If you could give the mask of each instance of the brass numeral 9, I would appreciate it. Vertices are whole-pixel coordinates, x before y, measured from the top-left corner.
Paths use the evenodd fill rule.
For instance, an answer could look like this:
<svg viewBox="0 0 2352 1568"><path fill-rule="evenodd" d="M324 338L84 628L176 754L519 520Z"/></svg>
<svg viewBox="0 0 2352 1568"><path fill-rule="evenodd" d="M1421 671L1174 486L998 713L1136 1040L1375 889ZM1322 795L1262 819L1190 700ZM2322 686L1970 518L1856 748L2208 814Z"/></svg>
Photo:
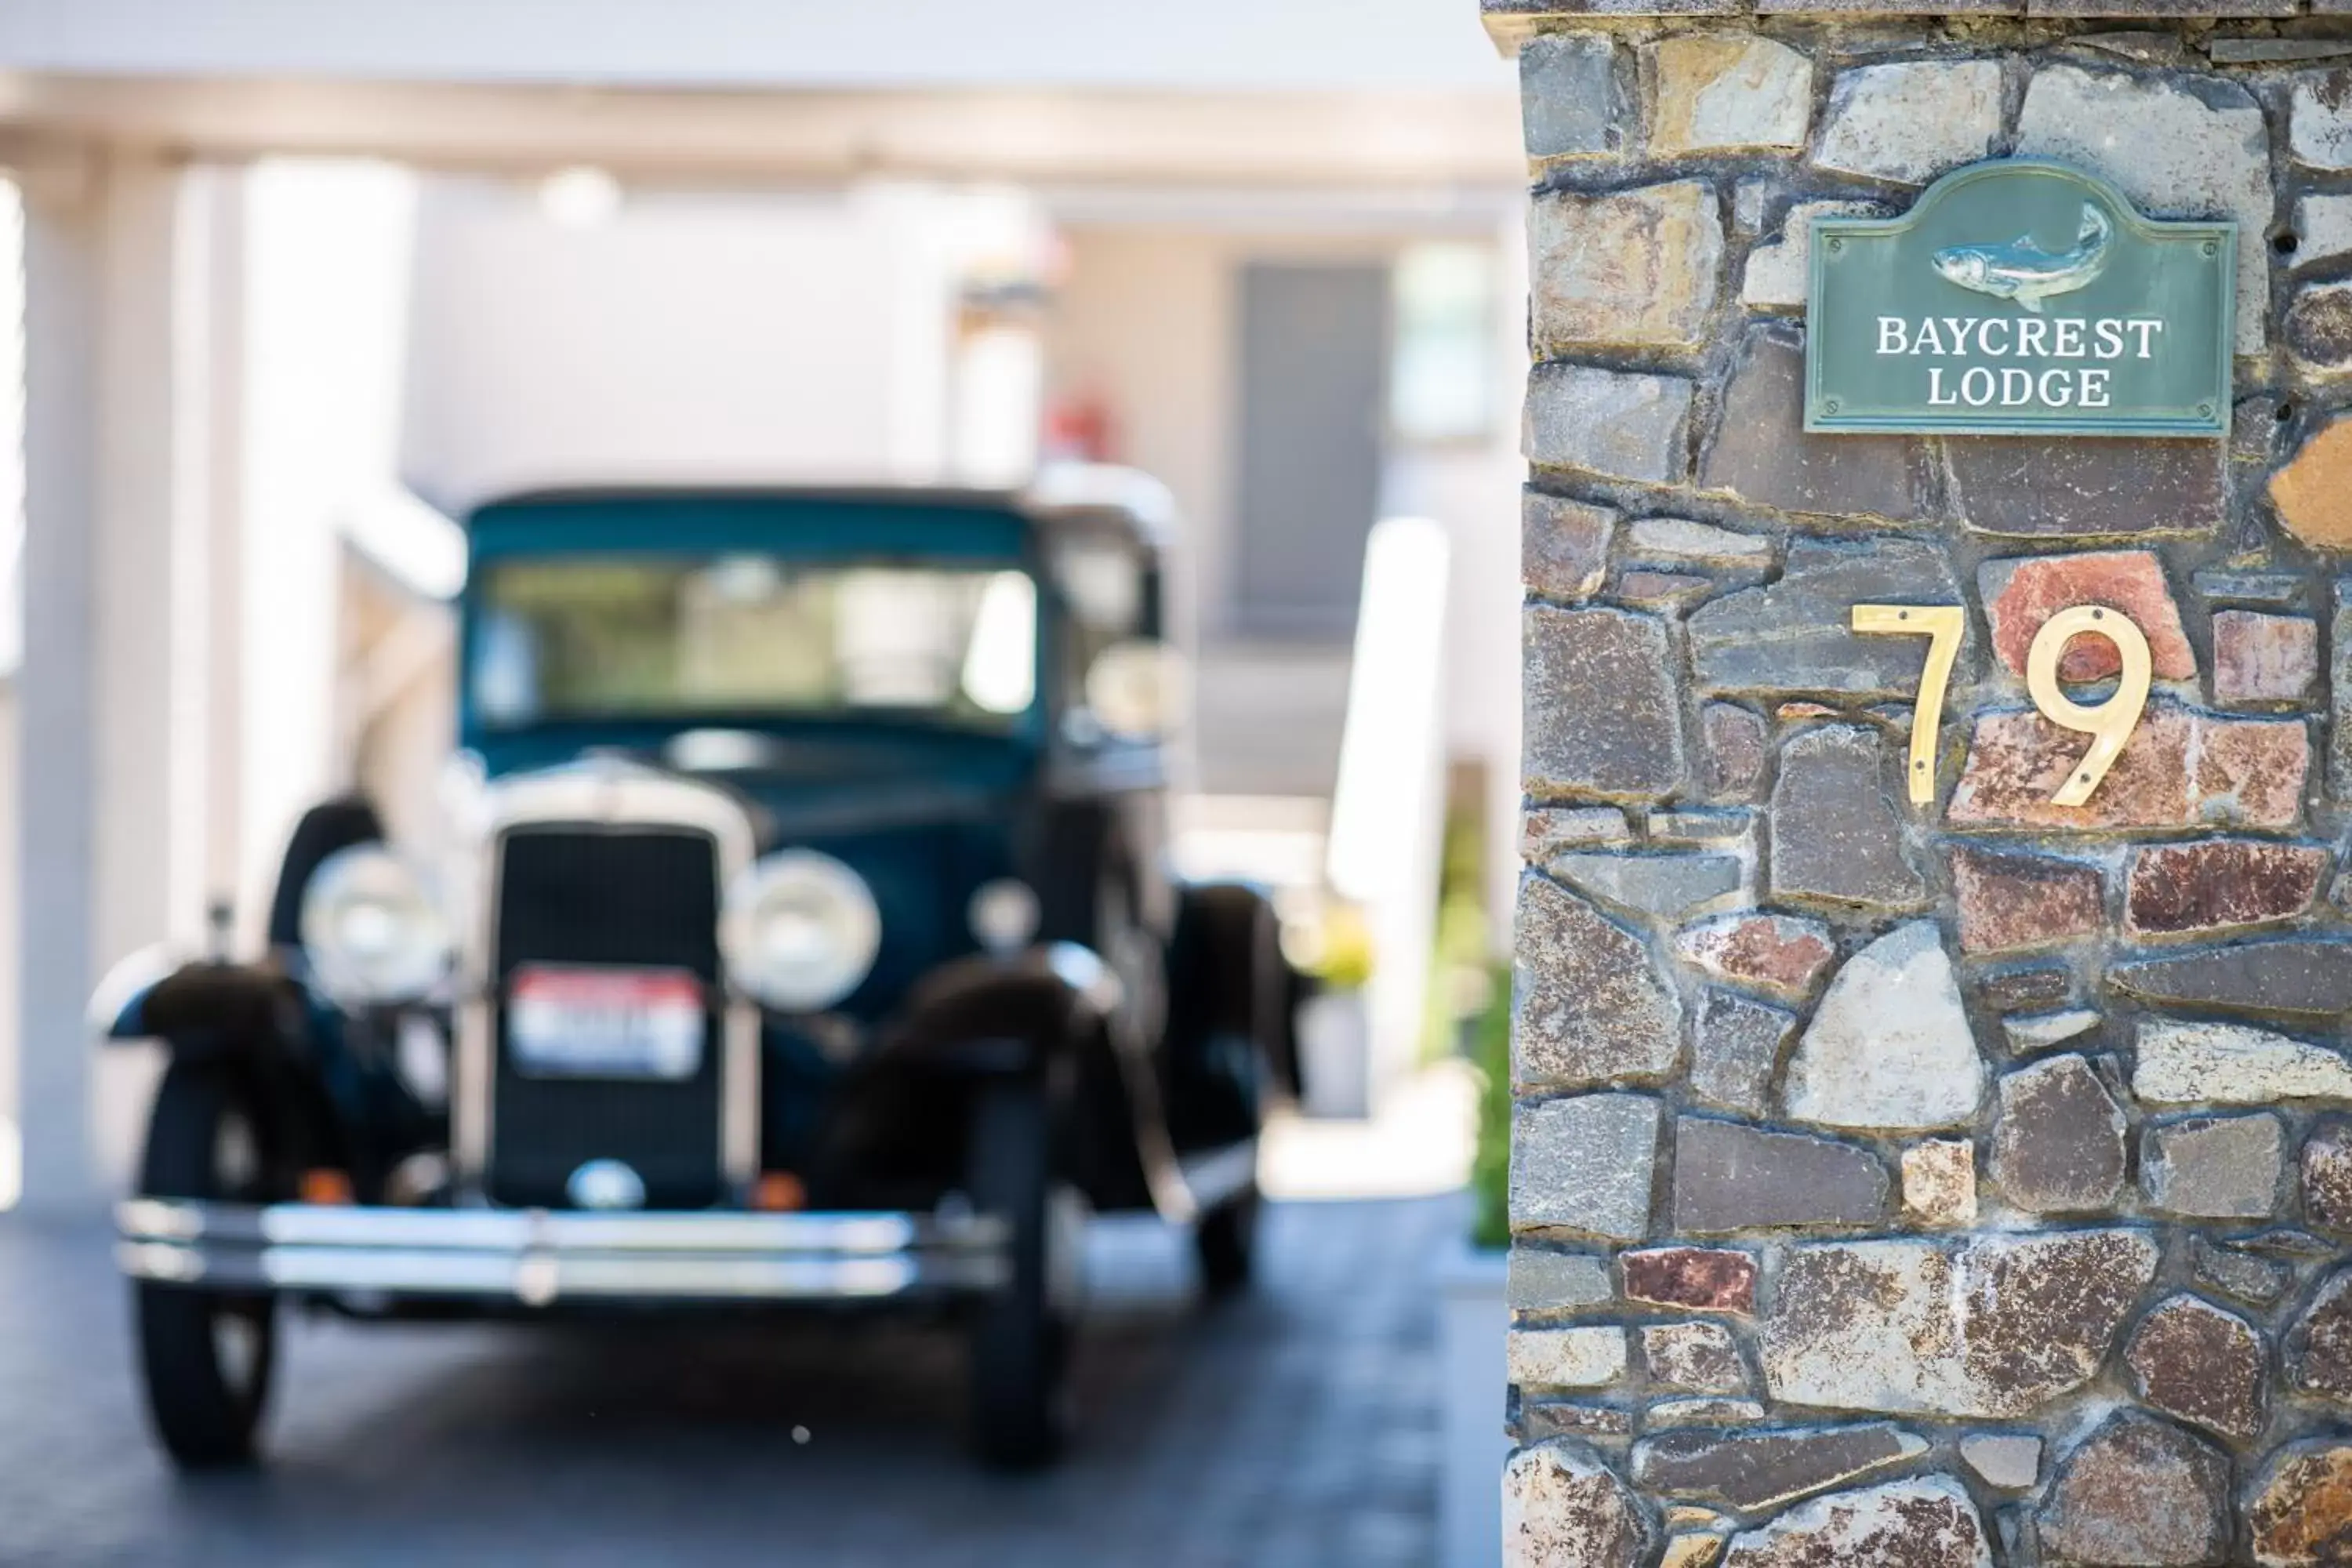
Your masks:
<svg viewBox="0 0 2352 1568"><path fill-rule="evenodd" d="M2143 714L2150 686L2152 664L2148 644L2141 629L2121 612L2085 605L2059 611L2041 626L2028 658L2028 687L2036 709L2055 724L2095 738L2052 800L2059 805L2084 805L2111 769ZM2077 705L2058 688L2058 667L2065 647L2074 637L2086 633L2105 637L2118 650L2123 670L2118 689L2105 701L2094 706Z"/></svg>

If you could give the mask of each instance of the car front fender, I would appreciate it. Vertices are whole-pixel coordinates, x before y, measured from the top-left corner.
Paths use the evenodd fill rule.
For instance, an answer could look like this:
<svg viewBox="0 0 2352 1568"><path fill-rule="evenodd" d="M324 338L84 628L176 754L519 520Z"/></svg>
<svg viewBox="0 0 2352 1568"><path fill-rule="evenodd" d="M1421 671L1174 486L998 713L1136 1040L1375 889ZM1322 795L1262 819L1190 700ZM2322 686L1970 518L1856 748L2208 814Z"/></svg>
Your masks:
<svg viewBox="0 0 2352 1568"><path fill-rule="evenodd" d="M1058 1107L1057 1135L1065 1143L1066 1174L1098 1209L1182 1208L1182 1187L1169 1145L1145 1042L1132 1039L1119 976L1098 955L1074 943L1050 943L1011 955L967 957L942 966L919 984L845 1090L829 1139L829 1167L851 1184L880 1175L917 1176L947 1188L962 1180L962 1142L976 1090L988 1080L1008 1075L1033 1079Z"/></svg>
<svg viewBox="0 0 2352 1568"><path fill-rule="evenodd" d="M100 984L89 1007L90 1022L101 1037L112 1040L162 1039L177 1054L226 1054L251 1049L286 1055L297 1052L307 1032L307 1004L300 985L281 972L263 966L206 961L174 965L153 949L127 957Z"/></svg>

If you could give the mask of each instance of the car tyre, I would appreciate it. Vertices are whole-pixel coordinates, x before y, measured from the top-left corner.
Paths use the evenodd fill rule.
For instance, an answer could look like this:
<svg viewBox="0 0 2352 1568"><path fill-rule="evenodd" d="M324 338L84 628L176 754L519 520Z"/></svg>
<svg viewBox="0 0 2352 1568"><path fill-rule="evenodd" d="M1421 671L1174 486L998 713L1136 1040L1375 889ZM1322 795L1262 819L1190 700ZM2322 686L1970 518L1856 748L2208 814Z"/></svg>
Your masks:
<svg viewBox="0 0 2352 1568"><path fill-rule="evenodd" d="M1010 1277L980 1302L970 1338L972 1438L981 1459L993 1468L1029 1469L1050 1464L1065 1448L1072 1422L1066 1376L1074 1328L1066 1282L1071 1238L1056 1210L1055 1142L1050 1105L1042 1090L1026 1083L988 1086L977 1100L970 1138L968 1189L976 1212L1005 1222Z"/></svg>
<svg viewBox="0 0 2352 1568"><path fill-rule="evenodd" d="M1203 1213L1196 1225L1193 1242L1203 1295L1211 1301L1224 1300L1244 1291L1251 1281L1262 1200L1257 1186L1253 1183Z"/></svg>
<svg viewBox="0 0 2352 1568"><path fill-rule="evenodd" d="M134 1319L150 1413L156 1433L172 1458L185 1469L209 1469L248 1465L257 1458L256 1437L268 1396L276 1358L275 1296L268 1292L234 1292L140 1279L134 1286ZM266 1152L259 1125L231 1076L216 1065L176 1061L162 1080L152 1114L142 1169L141 1193L151 1197L264 1201L268 1196Z"/></svg>

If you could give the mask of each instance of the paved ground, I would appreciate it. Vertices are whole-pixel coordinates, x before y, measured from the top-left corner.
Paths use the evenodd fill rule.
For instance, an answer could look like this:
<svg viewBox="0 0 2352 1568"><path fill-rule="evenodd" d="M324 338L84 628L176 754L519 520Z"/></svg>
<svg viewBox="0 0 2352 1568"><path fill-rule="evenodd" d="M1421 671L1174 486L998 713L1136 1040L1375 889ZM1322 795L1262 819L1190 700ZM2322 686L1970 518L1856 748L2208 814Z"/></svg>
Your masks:
<svg viewBox="0 0 2352 1568"><path fill-rule="evenodd" d="M1431 1561L1436 1458L1428 1267L1463 1213L1455 1198L1277 1203L1268 1213L1263 1287L1253 1298L1205 1315L1190 1301L1188 1253L1181 1239L1151 1224L1099 1226L1089 1251L1098 1300L1078 1362L1085 1432L1074 1460L1051 1476L1010 1481L976 1474L958 1447L959 1372L954 1337L921 1324L821 1321L745 1331L296 1325L270 1433L276 1463L258 1477L185 1482L166 1470L147 1438L128 1361L124 1296L96 1229L0 1217L0 1563L78 1565L500 1564L791 1563L919 1568L1147 1564L1153 1568L1383 1568Z"/></svg>

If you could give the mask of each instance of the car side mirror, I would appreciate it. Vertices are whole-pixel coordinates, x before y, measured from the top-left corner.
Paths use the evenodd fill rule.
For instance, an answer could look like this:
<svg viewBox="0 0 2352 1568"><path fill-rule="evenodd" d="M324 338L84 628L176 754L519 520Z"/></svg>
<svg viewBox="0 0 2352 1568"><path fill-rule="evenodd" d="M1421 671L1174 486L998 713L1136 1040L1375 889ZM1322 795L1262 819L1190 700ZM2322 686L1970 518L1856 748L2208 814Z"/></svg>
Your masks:
<svg viewBox="0 0 2352 1568"><path fill-rule="evenodd" d="M1125 741L1160 740L1180 726L1189 694L1183 657L1167 643L1140 639L1116 643L1098 655L1086 672L1083 695L1087 708L1106 733Z"/></svg>

